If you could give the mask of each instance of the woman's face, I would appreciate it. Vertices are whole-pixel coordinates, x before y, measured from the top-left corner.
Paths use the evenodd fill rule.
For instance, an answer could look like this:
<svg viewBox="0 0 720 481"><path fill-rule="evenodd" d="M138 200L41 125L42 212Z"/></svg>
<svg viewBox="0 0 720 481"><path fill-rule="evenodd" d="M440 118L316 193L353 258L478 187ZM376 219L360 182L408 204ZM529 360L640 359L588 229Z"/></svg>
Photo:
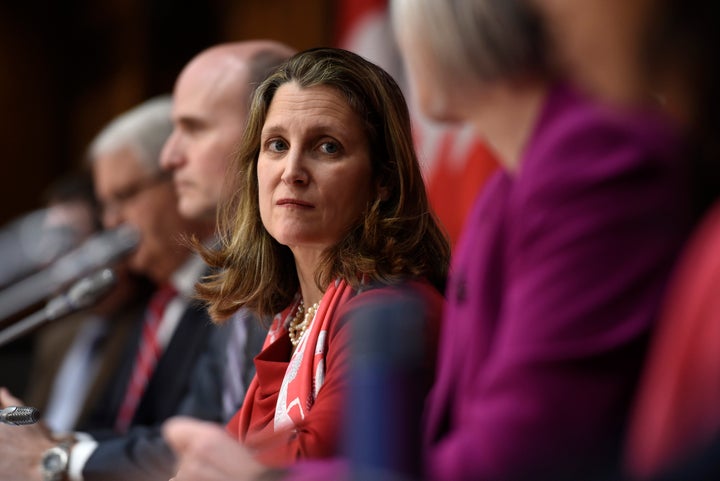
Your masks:
<svg viewBox="0 0 720 481"><path fill-rule="evenodd" d="M271 103L262 129L257 169L260 213L263 224L272 237L281 244L289 246L295 255L304 249L321 251L336 244L359 220L373 194L372 173L368 142L361 121L342 95L331 87L321 86L302 88L295 83L286 83L278 88Z"/></svg>

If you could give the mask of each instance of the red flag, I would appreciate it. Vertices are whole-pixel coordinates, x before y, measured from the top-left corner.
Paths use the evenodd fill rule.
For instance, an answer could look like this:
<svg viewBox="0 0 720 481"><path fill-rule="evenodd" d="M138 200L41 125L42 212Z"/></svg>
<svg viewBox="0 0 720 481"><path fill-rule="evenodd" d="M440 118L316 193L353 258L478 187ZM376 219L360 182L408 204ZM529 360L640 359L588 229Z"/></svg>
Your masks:
<svg viewBox="0 0 720 481"><path fill-rule="evenodd" d="M480 188L498 165L485 144L472 134L470 128L456 129L437 125L422 118L414 104L403 81L402 64L396 47L387 9L387 0L340 0L337 9L337 22L336 41L338 46L352 51L381 66L396 79L405 92L408 101L415 134L415 143L427 185L431 204L448 233L453 244L457 240L466 216Z"/></svg>

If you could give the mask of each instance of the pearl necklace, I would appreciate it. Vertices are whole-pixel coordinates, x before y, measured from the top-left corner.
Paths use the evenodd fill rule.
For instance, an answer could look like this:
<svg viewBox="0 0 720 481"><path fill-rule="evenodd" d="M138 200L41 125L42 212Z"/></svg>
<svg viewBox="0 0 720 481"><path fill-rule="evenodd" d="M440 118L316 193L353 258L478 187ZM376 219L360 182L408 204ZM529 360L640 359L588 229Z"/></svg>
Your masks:
<svg viewBox="0 0 720 481"><path fill-rule="evenodd" d="M319 307L319 302L316 302L305 310L303 301L300 301L295 316L289 324L288 327L288 332L293 348L297 347L301 339L314 317Z"/></svg>

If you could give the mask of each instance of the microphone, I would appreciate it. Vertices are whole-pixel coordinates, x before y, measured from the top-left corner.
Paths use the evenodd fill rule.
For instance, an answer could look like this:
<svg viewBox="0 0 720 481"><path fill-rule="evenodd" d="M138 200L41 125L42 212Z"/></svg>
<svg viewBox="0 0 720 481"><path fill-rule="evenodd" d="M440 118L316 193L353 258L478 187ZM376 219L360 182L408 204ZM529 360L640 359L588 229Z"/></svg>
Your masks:
<svg viewBox="0 0 720 481"><path fill-rule="evenodd" d="M0 319L6 318L42 300L60 289L68 283L74 281L88 273L107 266L131 253L137 246L139 242L139 234L135 229L128 226L121 227L101 232L90 238L85 242L56 261L47 268L0 292Z"/></svg>
<svg viewBox="0 0 720 481"><path fill-rule="evenodd" d="M18 426L23 425L28 425L36 423L40 419L40 414L38 410L32 407L24 406L18 407L12 406L0 410L0 423Z"/></svg>
<svg viewBox="0 0 720 481"><path fill-rule="evenodd" d="M104 268L99 271L81 279L71 286L66 293L58 295L50 300L45 307L46 316L48 320L55 320L68 314L91 306L114 285L117 279L111 268Z"/></svg>
<svg viewBox="0 0 720 481"><path fill-rule="evenodd" d="M65 292L49 300L44 308L0 331L0 346L5 344L19 337L46 322L58 319L76 311L89 307L101 298L116 283L116 277L113 271L107 267L76 282Z"/></svg>

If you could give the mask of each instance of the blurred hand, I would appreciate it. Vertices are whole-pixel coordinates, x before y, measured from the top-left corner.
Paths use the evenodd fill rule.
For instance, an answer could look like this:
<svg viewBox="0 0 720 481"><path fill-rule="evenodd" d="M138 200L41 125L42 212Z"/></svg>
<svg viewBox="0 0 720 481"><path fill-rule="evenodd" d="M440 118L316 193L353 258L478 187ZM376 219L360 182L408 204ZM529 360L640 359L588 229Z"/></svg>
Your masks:
<svg viewBox="0 0 720 481"><path fill-rule="evenodd" d="M256 461L244 447L236 440L229 436L221 426L214 423L206 422L184 417L177 417L169 420L163 425L163 435L178 457L178 473L172 481L251 481L256 479L268 469Z"/></svg>
<svg viewBox="0 0 720 481"><path fill-rule="evenodd" d="M40 469L40 463L44 451L57 444L51 438L49 431L42 424L38 423L33 425L17 426L0 424L0 481L41 481L42 477ZM12 396L6 388L0 388L0 408L5 408L11 406L23 406L24 402Z"/></svg>

